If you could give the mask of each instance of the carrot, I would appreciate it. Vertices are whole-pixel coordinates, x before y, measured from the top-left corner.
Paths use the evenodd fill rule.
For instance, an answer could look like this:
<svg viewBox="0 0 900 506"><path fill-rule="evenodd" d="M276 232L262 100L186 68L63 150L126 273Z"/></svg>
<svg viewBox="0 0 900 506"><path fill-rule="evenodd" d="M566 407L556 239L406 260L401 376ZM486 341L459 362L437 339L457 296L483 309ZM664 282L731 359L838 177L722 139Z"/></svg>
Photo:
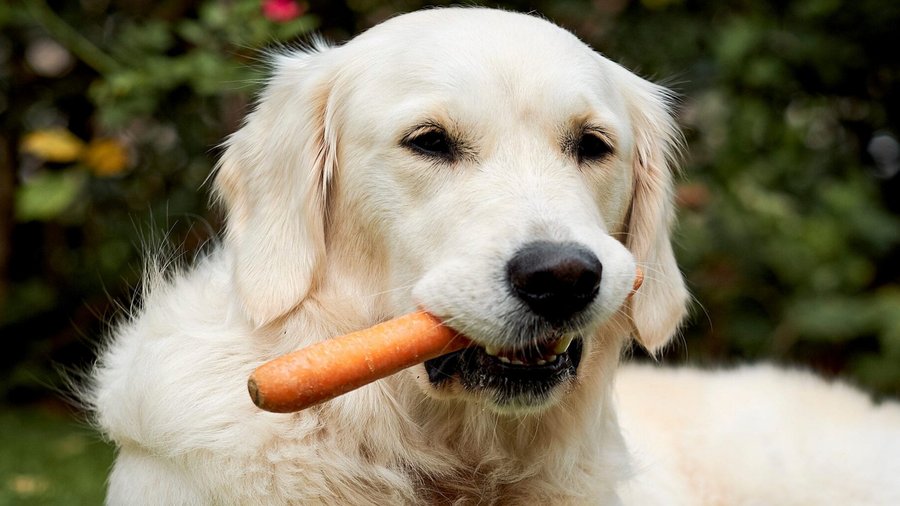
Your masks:
<svg viewBox="0 0 900 506"><path fill-rule="evenodd" d="M257 368L247 383L253 403L264 410L283 413L298 411L323 402L414 365L463 348L470 342L448 327L444 326L439 319L425 312L419 311L396 318L363 330L317 343L275 359Z"/></svg>
<svg viewBox="0 0 900 506"><path fill-rule="evenodd" d="M332 399L338 396L422 362L462 349L471 343L428 312L418 311L382 323L369 328L324 341L277 358L258 367L248 379L248 388L252 400L260 408L268 411L282 413L298 411ZM637 291L643 280L643 272L638 267L631 294Z"/></svg>

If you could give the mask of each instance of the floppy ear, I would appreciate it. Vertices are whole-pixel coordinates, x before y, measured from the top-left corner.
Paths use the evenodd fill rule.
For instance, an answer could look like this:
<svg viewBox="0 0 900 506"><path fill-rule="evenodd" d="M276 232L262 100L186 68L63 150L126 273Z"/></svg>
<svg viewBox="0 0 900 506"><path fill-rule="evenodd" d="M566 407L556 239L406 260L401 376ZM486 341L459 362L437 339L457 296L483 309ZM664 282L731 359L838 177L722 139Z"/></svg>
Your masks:
<svg viewBox="0 0 900 506"><path fill-rule="evenodd" d="M246 315L257 326L265 325L295 307L310 291L325 252L324 221L325 187L334 168L334 136L327 111L331 76L322 53L330 50L323 44L317 44L317 48L274 57L274 73L242 128L229 137L215 177L215 192L226 208L226 246L233 254L233 280Z"/></svg>
<svg viewBox="0 0 900 506"><path fill-rule="evenodd" d="M626 96L634 134L633 172L634 176L632 203L627 224L626 246L632 253L645 275L644 283L631 299L630 306L634 335L640 344L651 353L656 352L669 341L686 313L688 294L675 259L670 239L670 231L674 221L673 190L673 160L677 154L681 139L680 132L670 112L672 96L668 90L628 73L627 87L623 92Z"/></svg>

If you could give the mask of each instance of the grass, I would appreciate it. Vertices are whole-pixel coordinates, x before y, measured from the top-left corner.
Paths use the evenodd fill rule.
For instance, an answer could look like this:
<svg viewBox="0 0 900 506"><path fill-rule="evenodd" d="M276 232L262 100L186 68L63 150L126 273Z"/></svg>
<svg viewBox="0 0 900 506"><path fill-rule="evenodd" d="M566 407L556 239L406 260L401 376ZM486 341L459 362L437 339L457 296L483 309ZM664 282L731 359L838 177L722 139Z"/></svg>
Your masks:
<svg viewBox="0 0 900 506"><path fill-rule="evenodd" d="M101 440L97 434L84 424L61 413L33 408L22 409L0 406L0 506L13 505L102 505L105 492L105 481L115 453L111 446Z"/></svg>

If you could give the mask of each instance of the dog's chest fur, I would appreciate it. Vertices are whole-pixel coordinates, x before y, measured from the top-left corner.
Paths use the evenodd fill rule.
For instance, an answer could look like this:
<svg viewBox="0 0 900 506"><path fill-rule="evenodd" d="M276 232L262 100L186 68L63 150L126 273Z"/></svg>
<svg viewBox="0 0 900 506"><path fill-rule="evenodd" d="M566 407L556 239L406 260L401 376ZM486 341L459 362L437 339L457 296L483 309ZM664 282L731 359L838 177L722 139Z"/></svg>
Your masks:
<svg viewBox="0 0 900 506"><path fill-rule="evenodd" d="M589 504L602 499L601 504L618 504L614 490L624 477L626 453L614 416L603 416L607 411L598 406L595 417L578 420L565 411L524 418L503 418L466 404L449 409L441 403L419 397L396 412L412 415L394 418L386 411L356 415L357 424L345 423L351 412L342 412L339 406L319 411L317 453L331 480L342 483L355 483L355 487L338 487L356 495L343 498L349 503L386 502L410 504ZM389 382L382 387L355 393L361 398L347 400L347 407L361 405L401 407L405 402L404 392ZM335 466L335 455L352 456L342 467ZM390 421L388 425L358 423L360 419ZM578 438L573 431L584 434Z"/></svg>

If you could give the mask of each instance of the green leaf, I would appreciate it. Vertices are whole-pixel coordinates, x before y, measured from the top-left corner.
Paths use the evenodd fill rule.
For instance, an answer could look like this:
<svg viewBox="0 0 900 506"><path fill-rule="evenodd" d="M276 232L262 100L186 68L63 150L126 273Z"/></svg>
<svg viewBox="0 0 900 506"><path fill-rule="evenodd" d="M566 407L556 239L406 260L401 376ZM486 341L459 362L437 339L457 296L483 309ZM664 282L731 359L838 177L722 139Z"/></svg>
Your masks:
<svg viewBox="0 0 900 506"><path fill-rule="evenodd" d="M84 189L87 178L85 173L75 170L70 170L62 172L44 172L33 178L28 180L17 189L15 197L15 213L18 221L47 221L58 217L71 208Z"/></svg>

